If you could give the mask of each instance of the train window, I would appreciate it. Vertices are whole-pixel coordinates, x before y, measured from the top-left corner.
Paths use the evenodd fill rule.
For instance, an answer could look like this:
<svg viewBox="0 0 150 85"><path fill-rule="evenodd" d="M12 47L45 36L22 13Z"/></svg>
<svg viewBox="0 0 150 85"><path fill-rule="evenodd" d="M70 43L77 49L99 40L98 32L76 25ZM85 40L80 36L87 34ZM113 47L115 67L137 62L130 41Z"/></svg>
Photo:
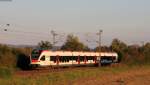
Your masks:
<svg viewBox="0 0 150 85"><path fill-rule="evenodd" d="M60 56L59 60L60 58L60 62L64 62L63 56Z"/></svg>
<svg viewBox="0 0 150 85"><path fill-rule="evenodd" d="M80 56L80 61L84 61L84 56Z"/></svg>
<svg viewBox="0 0 150 85"><path fill-rule="evenodd" d="M32 50L31 54L31 58L34 59L38 59L41 53L41 50L33 49L35 50Z"/></svg>
<svg viewBox="0 0 150 85"><path fill-rule="evenodd" d="M65 60L64 56L60 56L59 60L60 58L60 62L65 62Z"/></svg>
<svg viewBox="0 0 150 85"><path fill-rule="evenodd" d="M87 56L87 60L93 60L93 56Z"/></svg>
<svg viewBox="0 0 150 85"><path fill-rule="evenodd" d="M73 57L72 56L68 56L69 58L69 60L73 60Z"/></svg>
<svg viewBox="0 0 150 85"><path fill-rule="evenodd" d="M103 59L112 60L114 58L110 56L104 56L100 58Z"/></svg>
<svg viewBox="0 0 150 85"><path fill-rule="evenodd" d="M69 62L69 56L64 56L65 58L65 62Z"/></svg>
<svg viewBox="0 0 150 85"><path fill-rule="evenodd" d="M74 56L70 57L71 59L72 60L78 61L76 60L78 60L78 56Z"/></svg>
<svg viewBox="0 0 150 85"><path fill-rule="evenodd" d="M63 56L63 62L67 62L67 60L65 56Z"/></svg>
<svg viewBox="0 0 150 85"><path fill-rule="evenodd" d="M74 60L78 61L78 56L60 56L59 59L60 62L68 62ZM51 56L50 59L50 61L54 61L55 63L56 59L56 56ZM85 56L81 56L79 57L80 61L84 61L85 60ZM87 59L90 60L94 59L94 57L90 56L88 57L86 57L86 61Z"/></svg>
<svg viewBox="0 0 150 85"><path fill-rule="evenodd" d="M70 57L73 59L71 60L76 60L74 56Z"/></svg>
<svg viewBox="0 0 150 85"><path fill-rule="evenodd" d="M52 61L56 62L56 56L50 56L50 61Z"/></svg>
<svg viewBox="0 0 150 85"><path fill-rule="evenodd" d="M69 62L69 60L72 60L70 56L60 56L59 58L60 62Z"/></svg>
<svg viewBox="0 0 150 85"><path fill-rule="evenodd" d="M45 61L45 56L42 56L40 60Z"/></svg>
<svg viewBox="0 0 150 85"><path fill-rule="evenodd" d="M62 56L59 57L59 62L64 62L62 60Z"/></svg>

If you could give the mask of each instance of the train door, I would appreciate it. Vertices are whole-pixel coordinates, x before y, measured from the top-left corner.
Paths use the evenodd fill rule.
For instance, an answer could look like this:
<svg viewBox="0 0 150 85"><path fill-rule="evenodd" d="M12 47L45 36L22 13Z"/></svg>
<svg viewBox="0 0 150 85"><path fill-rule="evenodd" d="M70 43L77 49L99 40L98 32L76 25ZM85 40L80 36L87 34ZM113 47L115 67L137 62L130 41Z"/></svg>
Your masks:
<svg viewBox="0 0 150 85"><path fill-rule="evenodd" d="M48 56L43 55L40 59L40 65L43 66L49 66L50 65L50 61L48 60L50 60Z"/></svg>

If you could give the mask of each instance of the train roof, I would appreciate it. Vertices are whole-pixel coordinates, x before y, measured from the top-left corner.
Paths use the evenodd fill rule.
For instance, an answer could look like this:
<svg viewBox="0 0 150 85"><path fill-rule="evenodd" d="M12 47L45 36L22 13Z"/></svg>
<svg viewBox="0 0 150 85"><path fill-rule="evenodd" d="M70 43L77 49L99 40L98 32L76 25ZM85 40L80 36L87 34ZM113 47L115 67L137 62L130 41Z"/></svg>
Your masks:
<svg viewBox="0 0 150 85"><path fill-rule="evenodd" d="M42 53L45 54L53 56L101 56L99 55L104 56L118 56L117 53L113 52L87 52L79 51L81 52L77 51L55 51L47 50L43 50Z"/></svg>

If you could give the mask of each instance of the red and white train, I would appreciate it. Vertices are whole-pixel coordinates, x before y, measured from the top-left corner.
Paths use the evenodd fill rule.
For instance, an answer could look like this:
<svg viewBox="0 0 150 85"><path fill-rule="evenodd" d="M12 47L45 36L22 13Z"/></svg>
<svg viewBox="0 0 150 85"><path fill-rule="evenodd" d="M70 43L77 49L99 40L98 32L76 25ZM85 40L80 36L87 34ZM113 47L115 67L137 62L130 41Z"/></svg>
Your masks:
<svg viewBox="0 0 150 85"><path fill-rule="evenodd" d="M117 53L113 52L100 52L102 53L96 52L80 52L64 51L58 51L42 50L33 50L31 55L30 60L31 61L30 64L31 66L35 66L35 67L39 66L43 67L44 66L73 66L90 65L107 64L116 63L118 59L118 57Z"/></svg>

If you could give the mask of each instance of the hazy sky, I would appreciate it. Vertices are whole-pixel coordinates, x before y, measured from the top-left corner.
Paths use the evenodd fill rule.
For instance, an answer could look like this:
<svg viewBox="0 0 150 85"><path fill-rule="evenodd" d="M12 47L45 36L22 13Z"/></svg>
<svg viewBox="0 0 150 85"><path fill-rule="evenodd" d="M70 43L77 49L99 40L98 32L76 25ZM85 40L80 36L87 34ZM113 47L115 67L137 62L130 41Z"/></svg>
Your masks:
<svg viewBox="0 0 150 85"><path fill-rule="evenodd" d="M100 29L104 30L103 31L102 39L103 43L107 45L111 43L112 39L117 38L129 44L139 44L142 42L140 41L150 42L150 34L149 36L150 30L150 0L12 0L12 2L2 1L0 1L0 43L15 44L36 44L41 40L51 40L50 34L50 30L54 29L56 32L61 33L74 33L80 37L81 37L82 41L86 42L86 39L92 40L96 40L95 33ZM4 33L3 29L8 29L8 31ZM7 23L11 24L9 25L11 26L6 26ZM89 33L89 35L88 36L85 34ZM90 43L95 43L95 41L94 41Z"/></svg>

